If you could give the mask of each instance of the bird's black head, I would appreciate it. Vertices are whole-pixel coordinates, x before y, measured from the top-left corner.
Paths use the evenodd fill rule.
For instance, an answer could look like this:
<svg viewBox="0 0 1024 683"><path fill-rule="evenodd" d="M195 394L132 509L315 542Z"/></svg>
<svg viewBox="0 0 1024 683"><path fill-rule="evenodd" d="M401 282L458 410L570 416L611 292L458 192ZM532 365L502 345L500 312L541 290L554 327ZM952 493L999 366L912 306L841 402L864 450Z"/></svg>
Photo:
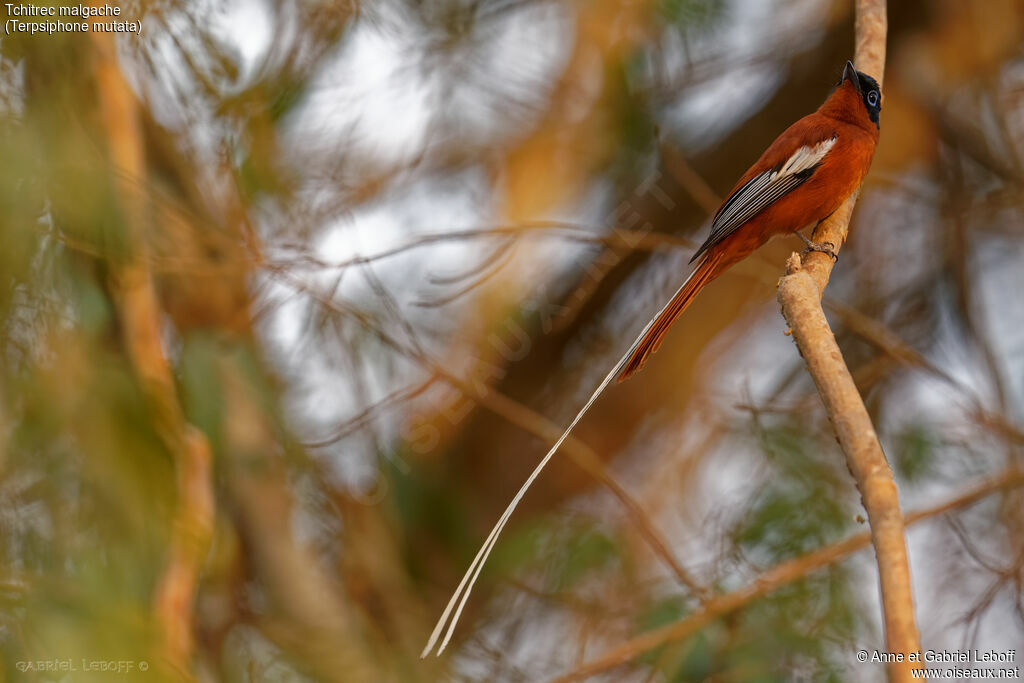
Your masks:
<svg viewBox="0 0 1024 683"><path fill-rule="evenodd" d="M876 127L880 127L879 118L881 107L881 90L876 80L872 77L856 70L852 63L848 61L844 69L843 76L837 85L841 85L845 80L850 80L860 96L870 119L875 123Z"/></svg>

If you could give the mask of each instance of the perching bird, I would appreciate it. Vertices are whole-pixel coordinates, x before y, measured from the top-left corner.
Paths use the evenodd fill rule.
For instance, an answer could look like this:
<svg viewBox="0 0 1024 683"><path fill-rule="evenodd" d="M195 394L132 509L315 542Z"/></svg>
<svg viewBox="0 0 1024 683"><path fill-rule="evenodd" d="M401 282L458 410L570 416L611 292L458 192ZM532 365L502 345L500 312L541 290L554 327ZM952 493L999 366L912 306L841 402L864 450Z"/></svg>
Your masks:
<svg viewBox="0 0 1024 683"><path fill-rule="evenodd" d="M617 380L624 381L642 368L648 357L658 349L671 325L705 286L732 265L747 256L774 236L794 233L829 216L859 187L870 166L879 136L880 90L875 79L857 71L848 61L839 84L817 111L799 120L782 133L742 177L715 215L709 236L690 261L701 259L685 282L640 337L628 354ZM808 243L809 248L828 251L821 246Z"/></svg>
<svg viewBox="0 0 1024 683"><path fill-rule="evenodd" d="M658 349L673 322L680 316L706 284L775 236L795 233L828 217L859 187L871 164L880 132L881 93L877 81L847 62L840 82L818 110L788 127L741 178L714 216L709 236L691 260L698 263L671 299L646 326L632 346L609 373L517 493L482 546L440 618L422 655L432 651L447 623L448 627L437 654L445 649L485 560L519 501L578 422L616 376L621 382L641 369L649 356ZM810 249L833 253L831 246L812 243L804 238Z"/></svg>

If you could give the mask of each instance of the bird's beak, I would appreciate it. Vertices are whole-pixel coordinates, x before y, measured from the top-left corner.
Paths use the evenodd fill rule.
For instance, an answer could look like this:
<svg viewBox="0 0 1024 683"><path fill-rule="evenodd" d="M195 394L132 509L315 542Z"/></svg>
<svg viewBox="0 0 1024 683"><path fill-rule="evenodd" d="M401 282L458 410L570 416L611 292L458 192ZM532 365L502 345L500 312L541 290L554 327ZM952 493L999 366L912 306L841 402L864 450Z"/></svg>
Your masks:
<svg viewBox="0 0 1024 683"><path fill-rule="evenodd" d="M861 94L861 86L857 72L852 62L847 60L843 74L842 81L849 80L851 81L858 94Z"/></svg>

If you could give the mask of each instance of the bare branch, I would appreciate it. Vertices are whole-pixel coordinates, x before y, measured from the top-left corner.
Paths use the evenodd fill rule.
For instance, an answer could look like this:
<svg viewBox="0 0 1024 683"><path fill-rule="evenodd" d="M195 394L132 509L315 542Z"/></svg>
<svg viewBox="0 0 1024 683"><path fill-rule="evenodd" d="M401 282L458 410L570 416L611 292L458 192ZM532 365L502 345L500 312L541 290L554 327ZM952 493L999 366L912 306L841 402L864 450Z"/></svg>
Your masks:
<svg viewBox="0 0 1024 683"><path fill-rule="evenodd" d="M870 525L879 571L887 651L903 654L920 651L920 639L914 616L912 588L897 488L893 473L883 452L869 415L822 310L821 300L833 266L833 259L821 253L812 253L802 261L794 254L787 265L787 275L780 281L778 295L780 306L824 404L861 495ZM858 0L856 26L857 52L855 58L858 68L873 75L881 84L884 67L887 22L885 0ZM850 219L857 196L856 192L831 216L814 230L815 241L832 243L838 249L846 239ZM889 681L907 681L912 677L910 662L889 663Z"/></svg>

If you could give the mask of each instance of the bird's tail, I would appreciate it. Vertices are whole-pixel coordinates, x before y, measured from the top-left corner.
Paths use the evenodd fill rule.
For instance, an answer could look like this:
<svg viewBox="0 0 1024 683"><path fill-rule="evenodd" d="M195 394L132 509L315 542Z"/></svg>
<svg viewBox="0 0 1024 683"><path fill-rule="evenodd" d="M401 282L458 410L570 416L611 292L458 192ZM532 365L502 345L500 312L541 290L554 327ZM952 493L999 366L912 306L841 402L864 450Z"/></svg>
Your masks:
<svg viewBox="0 0 1024 683"><path fill-rule="evenodd" d="M706 255L669 302L648 323L630 348L604 378L565 430L531 473L505 510L482 545L439 619L421 655L425 657L433 651L443 632L443 637L437 650L439 656L447 646L476 581L501 532L524 495L574 428L616 376L621 382L640 369L647 357L656 350L671 323L687 307L699 290L717 274L716 267L721 258L720 253Z"/></svg>
<svg viewBox="0 0 1024 683"><path fill-rule="evenodd" d="M721 251L717 250L707 254L677 291L672 298L659 312L644 330L625 357L625 362L620 361L621 371L616 381L623 382L642 369L649 356L658 350L669 329L678 316L682 314L702 289L707 284L720 272Z"/></svg>

